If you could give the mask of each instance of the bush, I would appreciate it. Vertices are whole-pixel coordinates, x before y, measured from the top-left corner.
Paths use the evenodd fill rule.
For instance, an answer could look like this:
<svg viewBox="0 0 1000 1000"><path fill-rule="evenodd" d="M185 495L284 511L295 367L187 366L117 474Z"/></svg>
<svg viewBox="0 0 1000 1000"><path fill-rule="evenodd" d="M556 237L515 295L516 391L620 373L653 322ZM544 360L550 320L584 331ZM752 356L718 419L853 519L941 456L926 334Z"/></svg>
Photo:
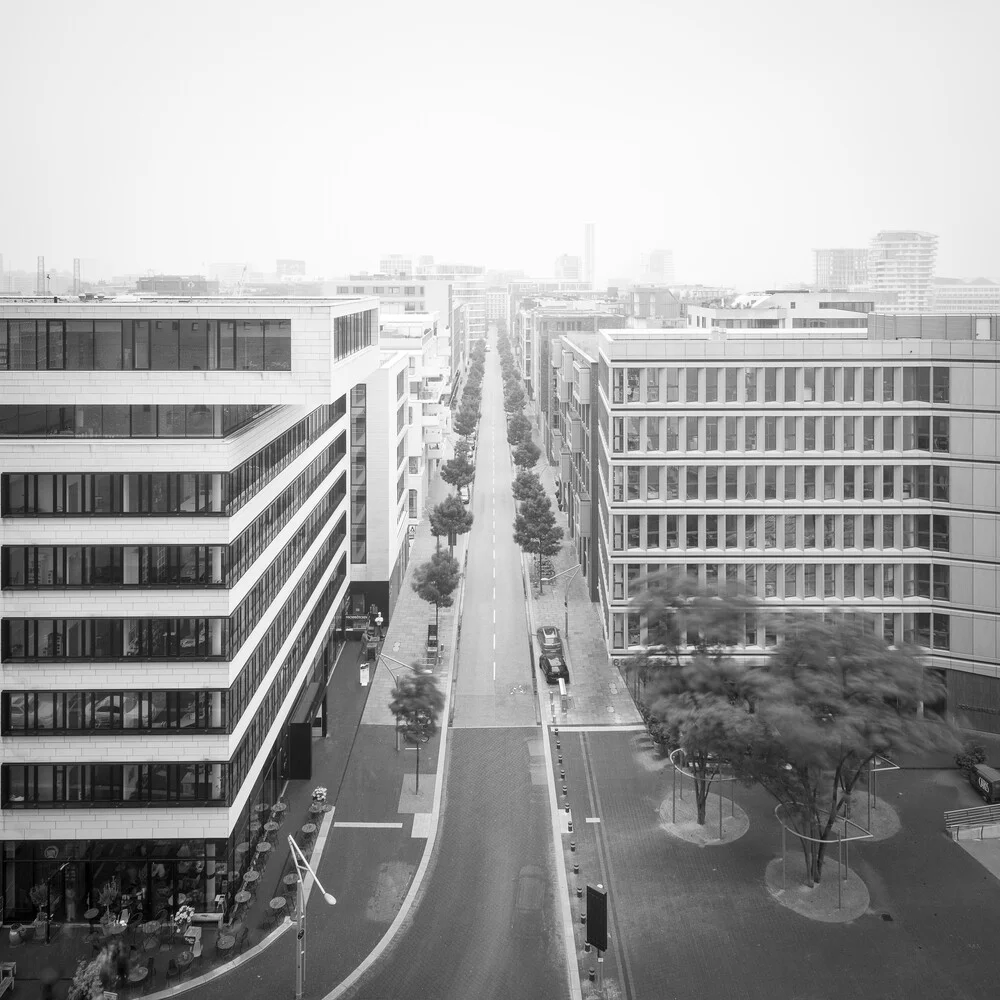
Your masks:
<svg viewBox="0 0 1000 1000"><path fill-rule="evenodd" d="M960 753L956 755L955 760L956 766L964 772L967 776L971 774L976 765L986 763L987 755L985 748L981 745L973 742L967 742Z"/></svg>

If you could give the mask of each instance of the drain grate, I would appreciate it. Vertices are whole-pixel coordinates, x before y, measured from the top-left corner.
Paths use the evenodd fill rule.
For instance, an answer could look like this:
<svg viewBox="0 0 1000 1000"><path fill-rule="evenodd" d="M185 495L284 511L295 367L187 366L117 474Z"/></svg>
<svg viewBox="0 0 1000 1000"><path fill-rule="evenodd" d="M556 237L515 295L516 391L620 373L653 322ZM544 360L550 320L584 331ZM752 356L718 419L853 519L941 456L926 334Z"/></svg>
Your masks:
<svg viewBox="0 0 1000 1000"><path fill-rule="evenodd" d="M881 919L886 922L892 922L894 917L889 913L881 913Z"/></svg>

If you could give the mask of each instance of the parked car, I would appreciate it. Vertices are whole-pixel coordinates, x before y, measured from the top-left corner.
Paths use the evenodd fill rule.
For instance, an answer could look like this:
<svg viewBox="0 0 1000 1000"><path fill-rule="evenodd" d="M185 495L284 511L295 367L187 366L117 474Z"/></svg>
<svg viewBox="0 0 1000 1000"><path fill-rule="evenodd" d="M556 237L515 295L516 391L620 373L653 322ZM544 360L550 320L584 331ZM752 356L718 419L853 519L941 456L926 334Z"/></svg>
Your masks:
<svg viewBox="0 0 1000 1000"><path fill-rule="evenodd" d="M542 653L546 655L553 653L562 656L562 645L560 631L556 626L542 626L537 630L536 634Z"/></svg>
<svg viewBox="0 0 1000 1000"><path fill-rule="evenodd" d="M552 653L539 657L539 666L545 676L547 683L554 684L562 679L568 683L569 679L568 668L561 654Z"/></svg>
<svg viewBox="0 0 1000 1000"><path fill-rule="evenodd" d="M459 495L461 500L463 504L468 505L471 499L470 490L468 486L462 486L459 491Z"/></svg>

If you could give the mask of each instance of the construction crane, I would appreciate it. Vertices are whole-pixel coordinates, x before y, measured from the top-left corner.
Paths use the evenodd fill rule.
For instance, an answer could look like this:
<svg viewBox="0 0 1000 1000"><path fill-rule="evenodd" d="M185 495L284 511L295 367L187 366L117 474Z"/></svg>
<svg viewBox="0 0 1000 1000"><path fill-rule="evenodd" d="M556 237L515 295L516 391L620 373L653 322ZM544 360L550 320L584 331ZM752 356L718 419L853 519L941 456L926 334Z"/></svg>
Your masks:
<svg viewBox="0 0 1000 1000"><path fill-rule="evenodd" d="M240 297L243 295L248 269L248 264L244 264L240 277L232 293L233 297Z"/></svg>

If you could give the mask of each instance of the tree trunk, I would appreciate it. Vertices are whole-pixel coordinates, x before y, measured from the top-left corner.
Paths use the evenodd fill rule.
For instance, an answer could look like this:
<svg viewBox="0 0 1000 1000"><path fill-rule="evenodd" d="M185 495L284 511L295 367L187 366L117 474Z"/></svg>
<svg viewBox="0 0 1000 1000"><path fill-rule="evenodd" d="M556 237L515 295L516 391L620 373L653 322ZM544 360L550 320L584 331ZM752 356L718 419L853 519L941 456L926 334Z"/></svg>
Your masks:
<svg viewBox="0 0 1000 1000"><path fill-rule="evenodd" d="M699 825L705 825L706 821L706 815L707 799L712 782L710 778L696 776L694 780L697 811L697 821Z"/></svg>
<svg viewBox="0 0 1000 1000"><path fill-rule="evenodd" d="M539 594L540 596L543 592L542 565L542 555L541 550L539 550L538 557L539 579Z"/></svg>

